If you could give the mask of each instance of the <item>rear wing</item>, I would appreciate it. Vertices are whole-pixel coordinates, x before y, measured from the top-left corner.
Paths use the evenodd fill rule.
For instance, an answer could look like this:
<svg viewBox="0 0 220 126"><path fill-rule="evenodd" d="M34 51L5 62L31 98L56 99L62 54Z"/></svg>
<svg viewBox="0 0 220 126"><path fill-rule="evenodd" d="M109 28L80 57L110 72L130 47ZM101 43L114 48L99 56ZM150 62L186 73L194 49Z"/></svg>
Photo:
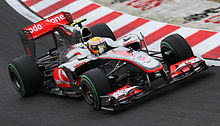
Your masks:
<svg viewBox="0 0 220 126"><path fill-rule="evenodd" d="M31 34L32 36L33 37L29 39L37 39L42 36L43 36L54 29L53 28L57 27L56 26L64 24L64 25L67 24L71 24L73 21L70 13L66 12L61 12L59 13L54 15L46 19L40 21L27 27L23 29L24 31L28 30Z"/></svg>
<svg viewBox="0 0 220 126"><path fill-rule="evenodd" d="M34 39L35 40L36 40L47 35L52 34L53 38L54 38L54 42L56 42L54 32L54 28L60 25L62 25L71 24L73 21L70 13L66 12L60 12L50 17L33 24L25 28L20 32L19 33L21 39L25 50L26 54L30 55L32 57L36 58L35 47ZM55 44L56 46L56 43Z"/></svg>

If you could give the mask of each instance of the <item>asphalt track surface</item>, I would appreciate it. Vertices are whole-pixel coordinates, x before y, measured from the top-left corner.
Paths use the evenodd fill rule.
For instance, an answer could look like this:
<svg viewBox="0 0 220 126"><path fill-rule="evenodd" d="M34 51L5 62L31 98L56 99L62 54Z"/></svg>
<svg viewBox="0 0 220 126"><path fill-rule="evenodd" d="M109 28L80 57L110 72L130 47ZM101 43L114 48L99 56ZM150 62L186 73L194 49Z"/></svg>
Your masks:
<svg viewBox="0 0 220 126"><path fill-rule="evenodd" d="M128 106L116 112L98 111L93 111L82 98L80 99L76 99L58 96L43 93L39 93L34 96L26 98L21 98L14 90L8 76L7 69L7 63L14 58L24 54L23 48L17 33L22 28L31 23L8 6L5 1L0 1L0 16L1 14L0 23L0 38L1 44L0 49L0 58L1 56L0 65L0 79L1 83L0 92L0 126L68 126L72 125L79 126L86 126L84 125L93 126L132 126L137 125L144 126L196 126L220 126L220 67L214 67L183 81L162 90L161 91L151 95L136 103Z"/></svg>

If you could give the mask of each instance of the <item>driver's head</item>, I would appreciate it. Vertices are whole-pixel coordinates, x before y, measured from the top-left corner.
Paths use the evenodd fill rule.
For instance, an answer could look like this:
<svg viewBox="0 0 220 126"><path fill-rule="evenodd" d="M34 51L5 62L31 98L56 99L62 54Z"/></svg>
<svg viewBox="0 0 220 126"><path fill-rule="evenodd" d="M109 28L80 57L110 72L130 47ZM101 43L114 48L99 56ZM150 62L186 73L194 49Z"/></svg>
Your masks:
<svg viewBox="0 0 220 126"><path fill-rule="evenodd" d="M97 55L99 55L105 52L106 48L106 42L100 37L94 37L90 39L91 40L88 40L87 46L88 44L88 48L92 51L91 52Z"/></svg>

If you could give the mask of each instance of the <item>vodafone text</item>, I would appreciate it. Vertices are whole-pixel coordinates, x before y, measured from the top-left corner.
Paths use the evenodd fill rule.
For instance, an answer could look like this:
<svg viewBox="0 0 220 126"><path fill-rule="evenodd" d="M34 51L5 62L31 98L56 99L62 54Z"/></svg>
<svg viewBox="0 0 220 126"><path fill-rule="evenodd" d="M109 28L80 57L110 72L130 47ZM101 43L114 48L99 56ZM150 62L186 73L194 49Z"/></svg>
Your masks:
<svg viewBox="0 0 220 126"><path fill-rule="evenodd" d="M65 20L65 19L64 15L57 15L59 16L52 17L45 20L47 22L59 23L60 22L63 20ZM28 30L32 33L36 32L43 29L43 27L41 23L42 23L44 22L39 22L39 24L34 24L32 28L31 26Z"/></svg>

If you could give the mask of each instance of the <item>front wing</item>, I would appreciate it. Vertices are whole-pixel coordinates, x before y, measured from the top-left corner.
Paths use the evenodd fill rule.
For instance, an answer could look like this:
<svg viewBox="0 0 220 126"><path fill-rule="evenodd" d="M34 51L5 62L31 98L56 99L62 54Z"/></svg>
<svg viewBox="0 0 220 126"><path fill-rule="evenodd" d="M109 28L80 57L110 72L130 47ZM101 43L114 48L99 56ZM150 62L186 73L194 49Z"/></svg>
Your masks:
<svg viewBox="0 0 220 126"><path fill-rule="evenodd" d="M101 109L107 110L114 111L118 109L122 106L126 105L146 96L163 88L175 83L176 82L191 76L192 75L196 73L198 73L208 68L208 67L205 62L201 57L195 57L195 56L188 59L175 64L171 66L170 67L170 71L169 69L170 75L169 82L162 84L157 87L152 89L146 86L141 87L139 86L133 86L127 85L109 94L102 96L100 96L101 106L102 104Z"/></svg>

